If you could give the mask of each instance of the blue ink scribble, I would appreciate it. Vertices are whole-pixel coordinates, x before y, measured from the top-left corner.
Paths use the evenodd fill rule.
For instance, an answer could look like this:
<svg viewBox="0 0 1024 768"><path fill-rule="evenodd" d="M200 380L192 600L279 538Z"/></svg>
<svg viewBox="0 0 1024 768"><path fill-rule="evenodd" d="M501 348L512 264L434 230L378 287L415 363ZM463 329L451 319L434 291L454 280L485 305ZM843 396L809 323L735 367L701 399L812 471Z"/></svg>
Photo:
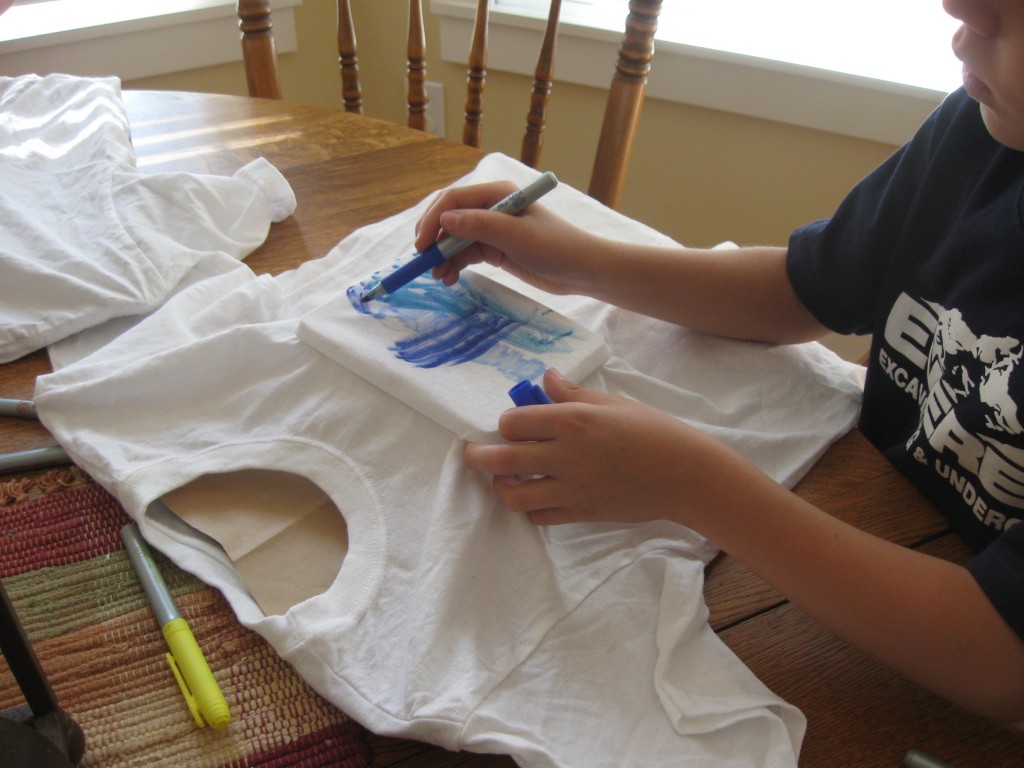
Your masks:
<svg viewBox="0 0 1024 768"><path fill-rule="evenodd" d="M398 341L391 348L398 358L425 368L431 368L446 364L456 365L476 359L482 354L508 336L519 322L509 318L480 310L463 317L441 317L430 330Z"/></svg>
<svg viewBox="0 0 1024 768"><path fill-rule="evenodd" d="M471 361L494 368L512 380L535 379L542 375L548 365L535 355L569 352L574 331L549 309L524 307L517 302L507 302L493 292L479 290L463 279L454 287L446 287L428 276L418 278L394 293L374 302L362 303L359 297L378 280L377 275L359 285L350 286L346 294L355 310L410 333L389 347L397 358L422 368L464 364Z"/></svg>

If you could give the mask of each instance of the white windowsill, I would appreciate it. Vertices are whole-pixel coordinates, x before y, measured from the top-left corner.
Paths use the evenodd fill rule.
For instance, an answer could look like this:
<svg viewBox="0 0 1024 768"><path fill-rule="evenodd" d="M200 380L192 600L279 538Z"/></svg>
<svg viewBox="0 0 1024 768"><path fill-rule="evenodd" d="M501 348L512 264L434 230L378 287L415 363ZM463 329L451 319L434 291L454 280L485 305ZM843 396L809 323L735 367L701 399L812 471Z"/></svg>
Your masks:
<svg viewBox="0 0 1024 768"><path fill-rule="evenodd" d="M145 3L138 0L91 2L84 0L47 0L43 2L14 6L0 17L0 75L11 76L57 72L82 76L116 76L127 80L183 71L241 60L240 36L235 2L226 0L162 0L158 3ZM293 8L303 0L275 0L272 19L277 53L291 52L297 48Z"/></svg>
<svg viewBox="0 0 1024 768"><path fill-rule="evenodd" d="M948 92L932 87L922 87L734 52L659 39L646 92L652 97L897 145L906 142ZM611 78L623 28L609 29L563 17L556 56L555 79L561 81L607 89ZM544 19L528 13L491 7L487 68L532 76L543 33ZM466 0L431 0L431 10L441 18L441 59L465 65L476 3Z"/></svg>

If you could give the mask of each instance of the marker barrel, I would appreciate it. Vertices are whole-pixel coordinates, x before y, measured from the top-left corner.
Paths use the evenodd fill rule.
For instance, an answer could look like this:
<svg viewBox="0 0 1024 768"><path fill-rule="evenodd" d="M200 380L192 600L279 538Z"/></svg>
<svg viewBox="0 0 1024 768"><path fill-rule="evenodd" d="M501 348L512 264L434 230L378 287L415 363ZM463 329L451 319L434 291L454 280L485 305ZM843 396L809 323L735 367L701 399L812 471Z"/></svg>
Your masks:
<svg viewBox="0 0 1024 768"><path fill-rule="evenodd" d="M21 400L5 398L0 398L0 416L30 419L34 419L38 418L35 407L34 402L30 400Z"/></svg>
<svg viewBox="0 0 1024 768"><path fill-rule="evenodd" d="M138 529L134 524L126 524L120 531L129 558L160 626L170 651L165 657L169 664L194 719L201 728L207 724L218 729L226 727L230 720L230 712L225 698L187 623L182 617L172 595Z"/></svg>
<svg viewBox="0 0 1024 768"><path fill-rule="evenodd" d="M72 464L71 460L61 446L50 446L43 448L34 449L4 454L0 454L0 473L49 467L54 466L62 466Z"/></svg>

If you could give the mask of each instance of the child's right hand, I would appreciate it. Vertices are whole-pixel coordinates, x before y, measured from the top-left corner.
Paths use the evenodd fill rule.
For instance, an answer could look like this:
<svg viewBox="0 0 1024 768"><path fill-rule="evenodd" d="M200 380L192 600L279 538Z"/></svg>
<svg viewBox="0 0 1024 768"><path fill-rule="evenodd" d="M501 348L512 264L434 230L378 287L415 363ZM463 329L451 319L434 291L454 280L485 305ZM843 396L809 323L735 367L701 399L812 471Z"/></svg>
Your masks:
<svg viewBox="0 0 1024 768"><path fill-rule="evenodd" d="M554 294L582 293L593 274L593 258L603 241L576 227L537 202L515 217L487 210L516 189L512 182L495 182L487 184L449 188L437 197L417 224L416 250L421 252L446 233L474 242L433 271L433 276L447 285L455 284L462 269L471 264L485 262L501 268L533 286Z"/></svg>

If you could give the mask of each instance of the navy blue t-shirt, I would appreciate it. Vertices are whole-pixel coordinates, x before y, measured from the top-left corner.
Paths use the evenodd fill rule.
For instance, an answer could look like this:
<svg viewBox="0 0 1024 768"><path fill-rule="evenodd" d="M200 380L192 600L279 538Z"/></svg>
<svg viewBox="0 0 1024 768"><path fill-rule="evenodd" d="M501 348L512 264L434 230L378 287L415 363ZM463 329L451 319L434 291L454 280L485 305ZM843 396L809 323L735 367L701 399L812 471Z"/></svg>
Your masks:
<svg viewBox="0 0 1024 768"><path fill-rule="evenodd" d="M949 96L909 142L853 189L831 218L795 230L789 242L788 274L800 298L822 323L839 333L873 334L860 427L864 434L920 488L978 553L967 566L1007 622L1024 638L1024 417L1024 153L1001 146L987 133L977 104L960 89Z"/></svg>

